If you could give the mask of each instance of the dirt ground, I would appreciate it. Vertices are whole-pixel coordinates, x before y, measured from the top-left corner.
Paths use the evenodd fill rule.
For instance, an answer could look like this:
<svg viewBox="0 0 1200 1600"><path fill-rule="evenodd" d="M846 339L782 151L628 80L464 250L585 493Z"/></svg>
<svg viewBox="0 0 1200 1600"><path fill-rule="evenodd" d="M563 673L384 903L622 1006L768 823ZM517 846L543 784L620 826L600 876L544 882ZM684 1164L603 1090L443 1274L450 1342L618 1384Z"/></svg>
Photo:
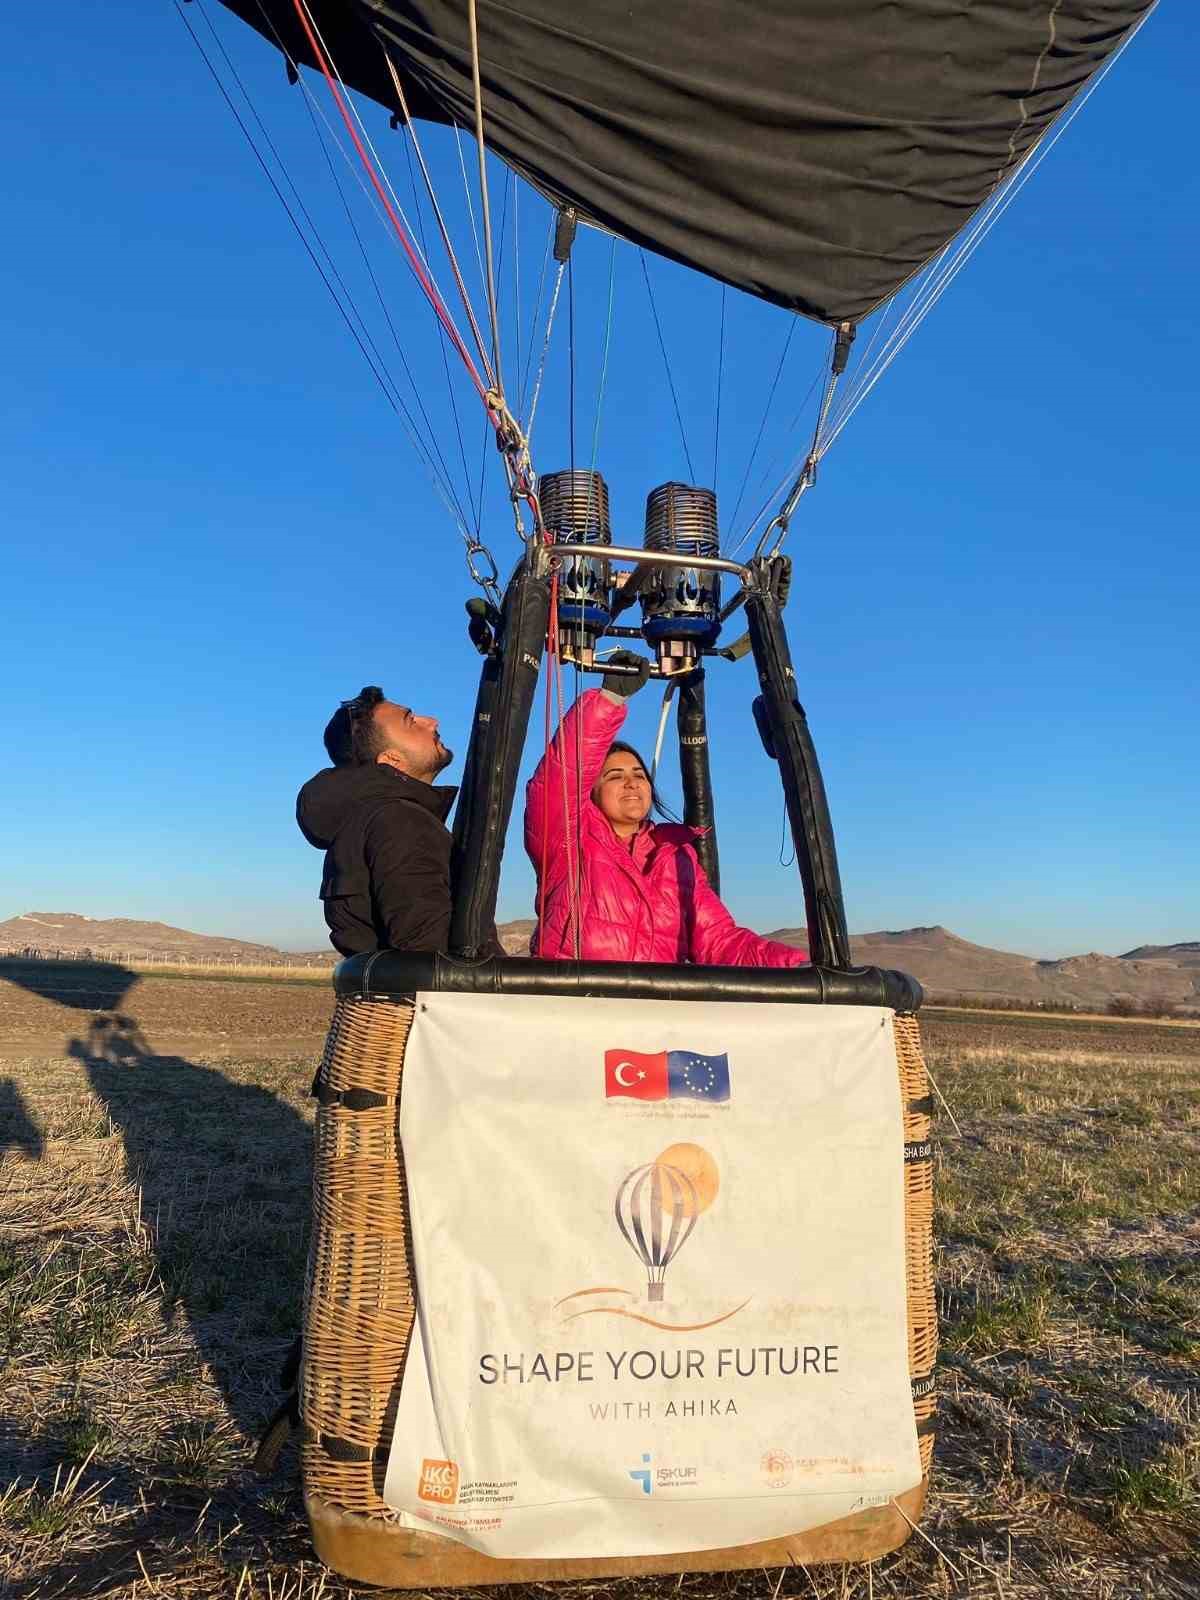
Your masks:
<svg viewBox="0 0 1200 1600"><path fill-rule="evenodd" d="M308 1090L333 1000L325 984L139 976L117 967L78 969L0 964L0 1593L16 1600L349 1600L358 1591L314 1563L292 1455L266 1484L246 1471L253 1440L277 1400L276 1373L297 1325L307 1239L312 1110ZM944 1108L937 1120L937 1240L942 1349L934 1475L923 1525L900 1552L872 1565L560 1586L565 1599L712 1600L958 1596L1008 1600L1077 1594L1102 1600L1200 1598L1200 1027L932 1010L923 1019L928 1060Z"/></svg>
<svg viewBox="0 0 1200 1600"><path fill-rule="evenodd" d="M137 975L117 965L84 966L0 961L0 1047L5 1053L58 1054L79 1031L81 1019L113 1011L132 1015L157 1051L186 1053L190 1047L209 1055L319 1052L333 1006L332 986L324 982Z"/></svg>

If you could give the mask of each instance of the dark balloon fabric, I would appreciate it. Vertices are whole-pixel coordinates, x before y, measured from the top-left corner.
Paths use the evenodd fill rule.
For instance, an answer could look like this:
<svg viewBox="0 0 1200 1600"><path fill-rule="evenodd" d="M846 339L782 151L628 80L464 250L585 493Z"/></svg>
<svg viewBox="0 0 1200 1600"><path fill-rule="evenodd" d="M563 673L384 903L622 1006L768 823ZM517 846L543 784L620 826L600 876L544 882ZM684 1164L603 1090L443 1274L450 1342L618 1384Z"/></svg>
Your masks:
<svg viewBox="0 0 1200 1600"><path fill-rule="evenodd" d="M477 0L486 135L491 148L542 190L623 237L770 301L827 322L858 319L889 296L953 237L1149 9L1150 0L685 0L528 0L517 6ZM309 0L336 65L346 82L395 110L384 47L397 65L413 115L473 127L467 0ZM313 64L291 0L224 0L231 9L303 63Z"/></svg>

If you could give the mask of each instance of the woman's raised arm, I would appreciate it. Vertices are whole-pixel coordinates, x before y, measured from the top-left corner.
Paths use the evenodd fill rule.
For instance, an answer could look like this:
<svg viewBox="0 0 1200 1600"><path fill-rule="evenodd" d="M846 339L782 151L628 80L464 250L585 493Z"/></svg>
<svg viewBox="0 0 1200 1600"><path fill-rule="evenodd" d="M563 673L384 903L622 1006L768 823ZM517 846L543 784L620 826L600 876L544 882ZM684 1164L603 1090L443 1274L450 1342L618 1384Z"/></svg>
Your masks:
<svg viewBox="0 0 1200 1600"><path fill-rule="evenodd" d="M544 860L548 877L553 880L566 870L566 847L568 838L578 837L580 807L587 805L607 753L624 722L627 709L625 700L599 688L585 692L566 715L527 786L524 829L526 850L539 876Z"/></svg>

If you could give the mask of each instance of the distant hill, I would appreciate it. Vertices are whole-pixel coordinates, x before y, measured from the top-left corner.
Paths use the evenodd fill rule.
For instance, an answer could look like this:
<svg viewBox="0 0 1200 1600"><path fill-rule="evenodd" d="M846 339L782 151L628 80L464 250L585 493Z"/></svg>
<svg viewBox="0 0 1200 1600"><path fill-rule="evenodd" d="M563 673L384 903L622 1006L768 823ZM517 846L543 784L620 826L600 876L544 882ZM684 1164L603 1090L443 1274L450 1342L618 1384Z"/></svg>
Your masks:
<svg viewBox="0 0 1200 1600"><path fill-rule="evenodd" d="M517 920L497 925L497 932L502 948L510 955L528 955L530 938L536 925L534 918Z"/></svg>
<svg viewBox="0 0 1200 1600"><path fill-rule="evenodd" d="M335 952L287 953L265 944L191 932L162 923L123 918L93 919L75 913L34 911L0 921L0 952L33 948L47 954L59 950L109 958L117 956L149 960L207 960L235 964L317 964L336 960Z"/></svg>
<svg viewBox="0 0 1200 1600"><path fill-rule="evenodd" d="M904 969L919 980L929 997L951 1000L963 997L1102 1009L1115 1000L1192 1007L1200 1006L1200 942L1169 946L1145 946L1118 957L1092 953L1053 960L1042 960L995 950L966 941L940 925L895 931L883 931L851 936L851 954L859 964ZM780 929L770 936L803 949L807 944L805 929Z"/></svg>
<svg viewBox="0 0 1200 1600"><path fill-rule="evenodd" d="M1169 962L1180 966L1200 968L1200 941L1190 941L1163 946L1144 945L1125 953L1120 959L1130 960Z"/></svg>
<svg viewBox="0 0 1200 1600"><path fill-rule="evenodd" d="M1043 961L974 944L937 925L851 936L851 950L857 964L904 969L920 981L929 997L951 1001L968 998L1026 1004L1072 1005L1085 1009L1104 1009L1115 1000L1200 1010L1200 940L1164 946L1143 945L1115 957L1094 953ZM34 948L48 954L60 950L111 958L207 961L238 964L332 965L338 958L331 949L289 954L269 945L187 931L166 924L122 918L93 919L69 912L29 912L0 922L0 952ZM510 955L526 955L534 920L521 918L498 926L501 943ZM769 935L787 944L806 949L804 928L783 928Z"/></svg>

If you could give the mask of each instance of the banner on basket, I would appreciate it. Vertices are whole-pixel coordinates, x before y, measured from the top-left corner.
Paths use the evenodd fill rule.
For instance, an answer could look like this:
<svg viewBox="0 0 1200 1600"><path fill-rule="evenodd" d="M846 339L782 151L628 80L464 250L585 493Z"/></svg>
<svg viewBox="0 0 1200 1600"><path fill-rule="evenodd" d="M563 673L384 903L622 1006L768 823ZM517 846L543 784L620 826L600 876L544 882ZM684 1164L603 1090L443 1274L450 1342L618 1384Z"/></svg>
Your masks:
<svg viewBox="0 0 1200 1600"><path fill-rule="evenodd" d="M492 1556L557 1558L659 1554L735 1545L804 1531L909 1490L921 1478L907 1362L902 1127L891 1012L875 1008L421 995L407 1049L400 1114L420 1312L406 1364L384 1492L405 1525L441 1532Z"/></svg>

